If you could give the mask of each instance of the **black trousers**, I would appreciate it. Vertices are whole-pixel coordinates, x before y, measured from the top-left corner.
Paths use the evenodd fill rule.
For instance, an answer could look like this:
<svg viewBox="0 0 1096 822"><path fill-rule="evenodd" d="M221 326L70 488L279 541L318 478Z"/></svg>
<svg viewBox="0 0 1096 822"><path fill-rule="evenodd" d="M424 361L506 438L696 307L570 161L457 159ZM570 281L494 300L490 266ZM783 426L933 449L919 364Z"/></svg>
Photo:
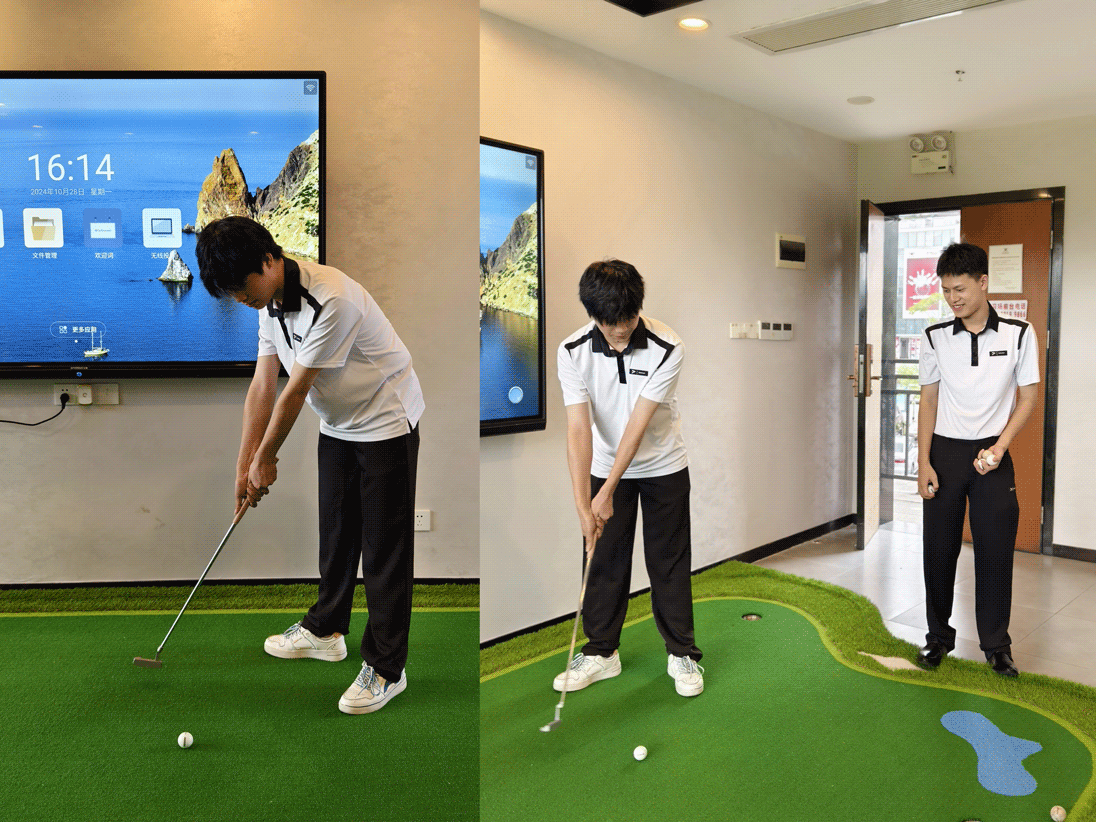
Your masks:
<svg viewBox="0 0 1096 822"><path fill-rule="evenodd" d="M975 559L976 619L981 648L988 657L997 651L1010 651L1011 641L1008 632L1011 608L1013 561L1019 514L1012 454L1006 452L998 467L982 476L972 466L979 451L994 444L997 437L972 441L954 439L933 435L930 453L930 462L941 483L934 497L923 501L924 574L927 600L928 641L938 641L950 650L954 648L956 631L949 625L952 610L956 567L962 541L964 517L969 499L969 514Z"/></svg>
<svg viewBox="0 0 1096 822"><path fill-rule="evenodd" d="M620 480L613 497L614 514L607 523L594 551L582 614L584 632L589 640L582 650L585 655L609 656L618 648L627 610L638 505L642 504L644 555L651 584L654 621L670 654L701 660L702 652L695 646L691 588L691 537L689 502L690 484L688 468L672 474L659 477ZM591 476L592 494L596 495L604 483L604 479Z"/></svg>
<svg viewBox="0 0 1096 822"><path fill-rule="evenodd" d="M414 511L419 432L417 427L406 435L378 442L351 442L320 434L318 448L319 502L319 562L320 578L318 600L303 619L303 626L318 636L348 632L359 564L367 599L368 619L361 644L361 657L388 681L399 680L407 659L412 602L414 545Z"/></svg>

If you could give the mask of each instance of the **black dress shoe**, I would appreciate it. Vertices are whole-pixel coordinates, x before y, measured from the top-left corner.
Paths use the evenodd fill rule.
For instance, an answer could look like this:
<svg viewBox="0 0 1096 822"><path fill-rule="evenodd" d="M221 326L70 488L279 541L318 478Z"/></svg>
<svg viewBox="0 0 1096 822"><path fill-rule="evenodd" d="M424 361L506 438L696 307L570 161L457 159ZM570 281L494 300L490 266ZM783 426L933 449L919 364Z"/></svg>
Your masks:
<svg viewBox="0 0 1096 822"><path fill-rule="evenodd" d="M995 672L1003 676L1010 677L1017 677L1019 673L1009 653L1005 651L997 651L991 655L988 661Z"/></svg>
<svg viewBox="0 0 1096 822"><path fill-rule="evenodd" d="M920 667L926 670L933 670L938 667L942 659L949 651L946 646L937 641L930 641L919 653L916 659L916 664Z"/></svg>

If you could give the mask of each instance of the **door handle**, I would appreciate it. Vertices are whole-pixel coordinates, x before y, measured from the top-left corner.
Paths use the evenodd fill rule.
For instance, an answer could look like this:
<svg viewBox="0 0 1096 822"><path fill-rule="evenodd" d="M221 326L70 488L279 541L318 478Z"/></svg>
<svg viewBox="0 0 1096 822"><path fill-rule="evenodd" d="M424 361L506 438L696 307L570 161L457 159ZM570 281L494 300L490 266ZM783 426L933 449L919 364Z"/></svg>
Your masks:
<svg viewBox="0 0 1096 822"><path fill-rule="evenodd" d="M847 376L847 381L854 381L854 394L859 397L863 384L864 397L872 396L871 381L883 379L881 375L871 376L870 372L872 352L872 346L869 344L864 347L866 352L861 353L859 345L855 347L854 352L856 373Z"/></svg>

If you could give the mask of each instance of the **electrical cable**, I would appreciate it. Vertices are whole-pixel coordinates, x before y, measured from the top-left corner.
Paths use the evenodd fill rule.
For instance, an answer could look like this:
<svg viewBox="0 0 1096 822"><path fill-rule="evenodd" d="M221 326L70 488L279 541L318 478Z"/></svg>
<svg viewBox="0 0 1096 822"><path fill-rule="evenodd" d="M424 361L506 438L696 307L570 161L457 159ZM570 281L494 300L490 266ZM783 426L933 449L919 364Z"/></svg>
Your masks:
<svg viewBox="0 0 1096 822"><path fill-rule="evenodd" d="M62 393L59 399L61 404L61 408L55 415L35 423L31 423L9 420L0 420L0 423L6 423L32 427L39 425L54 419L64 411L70 398L67 393Z"/></svg>

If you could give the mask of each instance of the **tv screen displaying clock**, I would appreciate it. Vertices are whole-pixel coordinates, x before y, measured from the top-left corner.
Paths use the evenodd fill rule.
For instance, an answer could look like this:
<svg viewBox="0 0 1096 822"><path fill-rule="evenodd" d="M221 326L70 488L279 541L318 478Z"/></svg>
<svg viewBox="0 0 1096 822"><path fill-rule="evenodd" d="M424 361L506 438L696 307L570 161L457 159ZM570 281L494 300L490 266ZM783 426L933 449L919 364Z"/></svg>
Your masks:
<svg viewBox="0 0 1096 822"><path fill-rule="evenodd" d="M481 436L539 430L546 428L545 389L543 151L481 137L480 154L480 396Z"/></svg>
<svg viewBox="0 0 1096 822"><path fill-rule="evenodd" d="M208 222L229 215L247 216L265 225L290 258L324 262L324 147L325 81L324 72L182 73L0 73L0 367L4 377L245 376L252 373L257 352L256 311L227 298L213 299L199 281L195 239Z"/></svg>

